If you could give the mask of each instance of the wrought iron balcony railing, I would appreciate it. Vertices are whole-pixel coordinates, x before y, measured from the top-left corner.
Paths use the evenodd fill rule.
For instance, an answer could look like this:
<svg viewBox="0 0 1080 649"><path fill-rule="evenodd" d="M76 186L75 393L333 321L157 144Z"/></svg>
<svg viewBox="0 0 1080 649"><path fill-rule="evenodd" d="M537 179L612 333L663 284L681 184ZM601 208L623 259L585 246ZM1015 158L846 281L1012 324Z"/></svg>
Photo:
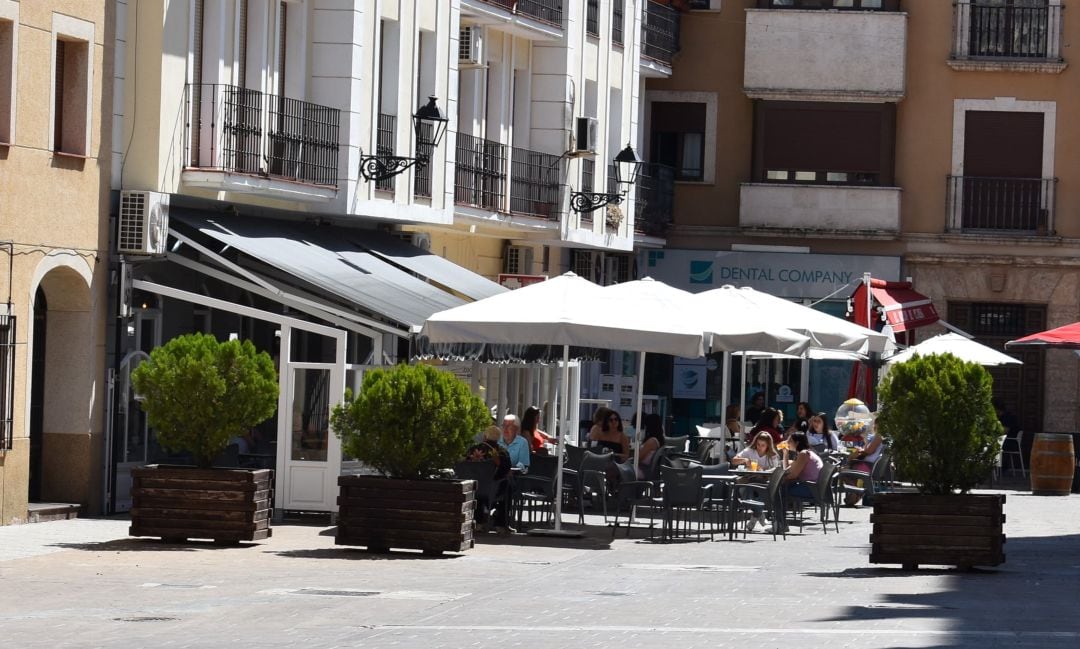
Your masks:
<svg viewBox="0 0 1080 649"><path fill-rule="evenodd" d="M396 131L396 116L394 115L380 113L378 116L376 138L376 155L383 156L394 156L394 150ZM394 191L395 185L395 178L394 176L376 181L376 189L390 192Z"/></svg>
<svg viewBox="0 0 1080 649"><path fill-rule="evenodd" d="M552 219L559 219L563 187L561 183L563 160L560 156L514 147L511 153L510 212Z"/></svg>
<svg viewBox="0 0 1080 649"><path fill-rule="evenodd" d="M674 205L675 171L674 167L657 163L648 163L641 168L636 182L635 231L650 236L665 236L673 221Z"/></svg>
<svg viewBox="0 0 1080 649"><path fill-rule="evenodd" d="M335 108L224 84L188 84L185 91L186 116L185 127L185 167L270 177L323 186L337 186L340 111Z"/></svg>
<svg viewBox="0 0 1080 649"><path fill-rule="evenodd" d="M982 59L1032 61L1057 61L1061 59L1062 6L1043 3L1021 4L999 4L983 0L955 3L955 27L957 31L954 41L953 57L961 59Z"/></svg>
<svg viewBox="0 0 1080 649"><path fill-rule="evenodd" d="M414 196L431 198L432 194L432 165L428 164L414 166ZM432 142L432 126L428 123L421 123L417 147L417 156L424 156L428 160L432 160L435 148Z"/></svg>
<svg viewBox="0 0 1080 649"><path fill-rule="evenodd" d="M563 23L563 0L482 0L487 3L503 8L512 13L529 17L539 21L561 27Z"/></svg>
<svg viewBox="0 0 1080 649"><path fill-rule="evenodd" d="M679 47L679 12L670 6L649 0L644 4L641 27L642 56L657 61L666 65L671 65L673 58Z"/></svg>
<svg viewBox="0 0 1080 649"><path fill-rule="evenodd" d="M456 140L455 203L496 211L505 211L504 202L506 187L506 145L458 132Z"/></svg>
<svg viewBox="0 0 1080 649"><path fill-rule="evenodd" d="M1044 235L1054 233L1056 178L1013 178L948 176L947 206L950 229L956 231L975 230L1021 232Z"/></svg>

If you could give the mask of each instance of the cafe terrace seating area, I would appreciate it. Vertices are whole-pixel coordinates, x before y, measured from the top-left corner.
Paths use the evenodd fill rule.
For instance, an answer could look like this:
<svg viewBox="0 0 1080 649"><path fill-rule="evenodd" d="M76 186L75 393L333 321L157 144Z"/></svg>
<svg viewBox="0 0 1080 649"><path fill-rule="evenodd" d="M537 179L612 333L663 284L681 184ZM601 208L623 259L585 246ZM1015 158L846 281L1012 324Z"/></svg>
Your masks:
<svg viewBox="0 0 1080 649"><path fill-rule="evenodd" d="M494 479L494 462L461 462L455 469L458 478L477 480L477 492L482 506L494 508L501 503L510 513L510 527L519 532L553 526L556 500L561 498L564 521L588 528L600 523L610 529L610 535L656 542L689 541L782 540L792 533L840 533L846 495L857 493L865 506L871 504L875 493L901 488L893 479L890 457L886 451L868 474L848 466L849 449L815 449L824 462L818 483L808 483L812 497L790 498L782 481L784 469L760 470L731 466L726 460L726 447L740 445L732 440L704 437L667 439L642 479L635 475L632 459L619 464L605 448L566 445L561 487L557 478L557 458L552 455L533 455L528 473L514 471L500 483ZM749 521L762 510L770 523L769 527L752 529Z"/></svg>

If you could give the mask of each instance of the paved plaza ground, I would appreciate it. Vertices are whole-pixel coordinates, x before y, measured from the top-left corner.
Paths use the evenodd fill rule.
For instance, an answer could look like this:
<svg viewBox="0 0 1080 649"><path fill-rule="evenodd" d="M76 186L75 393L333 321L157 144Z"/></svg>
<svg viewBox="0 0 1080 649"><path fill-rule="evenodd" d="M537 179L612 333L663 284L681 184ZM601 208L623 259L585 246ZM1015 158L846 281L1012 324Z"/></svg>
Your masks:
<svg viewBox="0 0 1080 649"><path fill-rule="evenodd" d="M823 534L820 525L777 541L759 532L746 540L660 544L643 541L639 531L627 539L594 525L585 539L573 541L488 535L464 555L430 558L406 552L377 555L333 544L333 528L324 520L277 525L270 541L221 548L208 543L177 545L128 537L124 518L71 520L0 528L0 639L5 647L414 647L421 649L476 647L638 647L651 649L709 647L911 648L922 647L1023 647L1059 649L1080 647L1080 495L1048 498L1007 490L1007 563L995 570L920 569L914 572L868 564L869 509L842 509L841 533Z"/></svg>

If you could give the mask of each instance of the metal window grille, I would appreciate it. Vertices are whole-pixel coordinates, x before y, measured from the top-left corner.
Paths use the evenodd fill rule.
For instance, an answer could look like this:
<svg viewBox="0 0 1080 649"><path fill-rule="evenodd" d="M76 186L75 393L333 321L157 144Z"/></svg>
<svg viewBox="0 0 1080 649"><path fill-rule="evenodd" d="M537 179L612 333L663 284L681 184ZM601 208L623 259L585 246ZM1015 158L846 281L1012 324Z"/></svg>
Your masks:
<svg viewBox="0 0 1080 649"><path fill-rule="evenodd" d="M16 316L0 315L0 448L10 450L13 446L13 413L14 391L14 374L16 347Z"/></svg>
<svg viewBox="0 0 1080 649"><path fill-rule="evenodd" d="M587 0L586 21L586 31L588 35L599 36L599 0Z"/></svg>
<svg viewBox="0 0 1080 649"><path fill-rule="evenodd" d="M971 305L972 311L972 334L979 336L997 336L1015 338L1026 335L1025 326L1025 305L984 303L975 303Z"/></svg>
<svg viewBox="0 0 1080 649"><path fill-rule="evenodd" d="M483 139L459 132L456 141L455 203L497 211L503 210L506 179L506 146L498 142Z"/></svg>
<svg viewBox="0 0 1080 649"><path fill-rule="evenodd" d="M558 219L561 201L562 189L560 181L562 174L562 160L560 156L514 147L511 151L511 167L510 212L533 215L551 219Z"/></svg>
<svg viewBox="0 0 1080 649"><path fill-rule="evenodd" d="M624 4L625 0L612 0L612 42L617 45L624 45Z"/></svg>
<svg viewBox="0 0 1080 649"><path fill-rule="evenodd" d="M1002 4L982 2L973 2L967 6L969 31L969 55L979 57L1027 58L1047 58L1051 21L1061 9L1060 5L1051 7L1043 0L1024 4L1014 3Z"/></svg>
<svg viewBox="0 0 1080 649"><path fill-rule="evenodd" d="M185 166L192 168L210 169L281 178L309 184L333 186L337 184L340 110L326 106L224 84L189 84L186 90L187 112Z"/></svg>
<svg viewBox="0 0 1080 649"><path fill-rule="evenodd" d="M595 161L593 159L587 158L582 160L581 177L582 187L581 191L586 192L594 192Z"/></svg>
<svg viewBox="0 0 1080 649"><path fill-rule="evenodd" d="M414 196L431 198L432 192L432 168L434 152L434 147L432 143L432 128L430 124L421 123L419 136L417 144L417 155L421 157L426 156L427 164L414 166Z"/></svg>
<svg viewBox="0 0 1080 649"><path fill-rule="evenodd" d="M635 230L651 236L664 236L673 221L675 169L668 165L653 163L643 166L639 173L636 184L635 219Z"/></svg>
<svg viewBox="0 0 1080 649"><path fill-rule="evenodd" d="M649 0L644 4L641 27L642 33L642 56L669 65L679 48L679 12L668 5L661 4L653 0Z"/></svg>
<svg viewBox="0 0 1080 649"><path fill-rule="evenodd" d="M483 0L489 4L499 7L515 14L522 15L558 26L562 26L563 0Z"/></svg>
<svg viewBox="0 0 1080 649"><path fill-rule="evenodd" d="M396 116L387 114L379 113L377 122L376 155L383 156L390 156L394 155L394 148L396 125ZM394 191L395 185L395 177L385 179L376 181L376 189L387 191Z"/></svg>
<svg viewBox="0 0 1080 649"><path fill-rule="evenodd" d="M947 207L951 229L1019 231L1040 234L1049 234L1054 231L1055 221L1056 179L979 177L950 176L948 180Z"/></svg>

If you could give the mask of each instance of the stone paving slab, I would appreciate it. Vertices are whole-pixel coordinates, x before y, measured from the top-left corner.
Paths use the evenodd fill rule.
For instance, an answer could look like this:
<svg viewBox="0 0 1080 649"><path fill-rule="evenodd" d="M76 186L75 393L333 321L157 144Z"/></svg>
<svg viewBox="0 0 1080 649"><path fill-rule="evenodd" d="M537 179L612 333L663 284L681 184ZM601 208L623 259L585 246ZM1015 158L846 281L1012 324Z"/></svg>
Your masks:
<svg viewBox="0 0 1080 649"><path fill-rule="evenodd" d="M1006 506L1007 564L994 570L923 569L913 572L868 564L869 509L842 510L841 532L824 535L818 525L774 542L771 535L751 534L747 540L659 544L643 541L638 530L629 540L594 526L588 538L576 541L487 535L467 554L434 559L404 552L379 555L333 545L333 527L279 524L268 541L225 548L206 543L178 545L127 537L126 519L83 519L0 528L0 637L11 647L416 647L422 649L470 647L754 647L879 647L892 649L932 647L1080 647L1080 496L1045 498L1010 492Z"/></svg>

